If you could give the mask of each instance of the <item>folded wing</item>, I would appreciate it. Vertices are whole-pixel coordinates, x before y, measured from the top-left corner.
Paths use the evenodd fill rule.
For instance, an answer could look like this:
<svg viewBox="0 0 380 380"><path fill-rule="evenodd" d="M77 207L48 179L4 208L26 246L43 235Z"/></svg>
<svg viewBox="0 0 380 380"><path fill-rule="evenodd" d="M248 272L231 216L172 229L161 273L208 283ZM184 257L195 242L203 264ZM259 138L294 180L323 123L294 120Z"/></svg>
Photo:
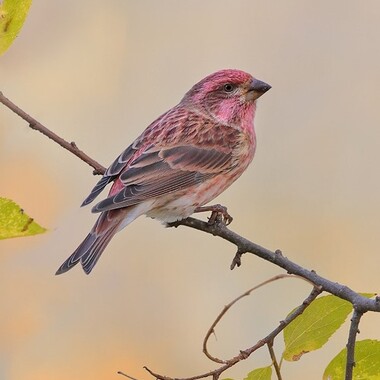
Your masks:
<svg viewBox="0 0 380 380"><path fill-rule="evenodd" d="M226 152L226 149L221 150L209 147L203 148L190 145L182 145L173 147L160 149L153 147L147 150L129 164L119 176L114 185L121 190L97 204L92 210L94 212L99 212L136 205L148 199L162 196L195 186L217 175L230 170L233 168L232 152Z"/></svg>

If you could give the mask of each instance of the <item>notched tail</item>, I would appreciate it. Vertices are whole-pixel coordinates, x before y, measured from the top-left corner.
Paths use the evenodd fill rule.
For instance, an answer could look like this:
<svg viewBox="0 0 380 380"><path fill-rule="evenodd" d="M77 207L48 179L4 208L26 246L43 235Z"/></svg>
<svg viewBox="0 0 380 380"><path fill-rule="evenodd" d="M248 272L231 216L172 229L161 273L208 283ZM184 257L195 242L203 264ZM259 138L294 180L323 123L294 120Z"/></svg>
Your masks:
<svg viewBox="0 0 380 380"><path fill-rule="evenodd" d="M96 234L96 230L91 231L80 245L75 251L60 267L57 271L56 275L62 274L73 268L79 262L80 262L85 273L88 274L92 271L93 267L95 266L101 255L113 236L117 231L118 224L100 234Z"/></svg>

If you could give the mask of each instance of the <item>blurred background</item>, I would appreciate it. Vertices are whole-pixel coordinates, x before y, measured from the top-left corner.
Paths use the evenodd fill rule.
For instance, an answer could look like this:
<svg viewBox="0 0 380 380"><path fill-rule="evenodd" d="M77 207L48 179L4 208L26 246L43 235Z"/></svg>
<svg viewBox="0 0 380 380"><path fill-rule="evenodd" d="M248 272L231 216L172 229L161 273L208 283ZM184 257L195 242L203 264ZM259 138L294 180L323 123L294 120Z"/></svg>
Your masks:
<svg viewBox="0 0 380 380"><path fill-rule="evenodd" d="M274 88L259 100L256 122L258 146L254 163L232 187L217 199L235 217L231 229L269 249L281 248L286 256L303 266L360 291L375 292L379 290L380 194L380 107L380 6L378 1L282 1L172 0L54 1L42 0L34 2L22 31L7 53L0 58L0 91L35 118L106 166L155 118L177 103L191 86L206 75L223 68L240 68L271 84ZM84 238L96 220L88 208L79 207L97 180L90 167L40 134L28 128L25 122L1 105L0 110L0 195L14 200L50 232L43 235L0 242L0 379L11 380L122 379L116 373L119 369L141 380L152 378L141 368L146 365L157 372L176 377L194 375L217 367L201 354L203 336L223 306L252 286L283 271L249 254L243 257L243 266L230 272L229 266L235 253L233 245L188 228L166 229L153 220L141 218L115 237L91 275L86 277L79 266L65 275L54 277L55 271ZM227 359L266 335L284 316L307 296L310 286L297 280L281 280L242 300L224 319L210 342L210 352ZM345 345L348 323L319 351L305 355L298 363L283 363L284 379L320 379L327 364ZM242 379L250 370L271 363L267 350L262 349L223 376ZM380 339L379 316L368 314L362 320L359 339ZM279 357L283 346L281 336L275 342Z"/></svg>

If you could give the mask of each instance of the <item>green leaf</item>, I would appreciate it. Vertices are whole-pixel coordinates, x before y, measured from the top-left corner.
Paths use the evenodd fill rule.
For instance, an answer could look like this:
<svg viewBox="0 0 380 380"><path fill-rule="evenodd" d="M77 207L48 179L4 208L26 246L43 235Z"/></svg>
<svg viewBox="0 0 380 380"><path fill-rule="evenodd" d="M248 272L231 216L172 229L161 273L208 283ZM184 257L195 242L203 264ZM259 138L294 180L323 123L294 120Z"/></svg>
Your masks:
<svg viewBox="0 0 380 380"><path fill-rule="evenodd" d="M341 299L335 296L330 295L318 298L298 317L284 329L284 333L285 349L283 353L283 358L288 361L298 361L302 355L311 351L321 348L333 334L343 323L352 309L352 305L347 301Z"/></svg>
<svg viewBox="0 0 380 380"><path fill-rule="evenodd" d="M355 365L353 373L353 380L380 380L380 341L367 339L369 340L357 341L355 347ZM323 380L344 380L345 375L345 371L347 351L345 347L328 365L323 375Z"/></svg>
<svg viewBox="0 0 380 380"><path fill-rule="evenodd" d="M272 370L271 366L267 366L269 367L258 368L248 373L247 377L243 380L271 380Z"/></svg>
<svg viewBox="0 0 380 380"><path fill-rule="evenodd" d="M23 25L29 10L32 0L0 0L0 55L4 53L9 47L20 31Z"/></svg>
<svg viewBox="0 0 380 380"><path fill-rule="evenodd" d="M18 205L11 200L4 198L0 198L0 239L12 238L14 237L29 236L45 232L47 230L40 226L31 218L27 215L24 212Z"/></svg>

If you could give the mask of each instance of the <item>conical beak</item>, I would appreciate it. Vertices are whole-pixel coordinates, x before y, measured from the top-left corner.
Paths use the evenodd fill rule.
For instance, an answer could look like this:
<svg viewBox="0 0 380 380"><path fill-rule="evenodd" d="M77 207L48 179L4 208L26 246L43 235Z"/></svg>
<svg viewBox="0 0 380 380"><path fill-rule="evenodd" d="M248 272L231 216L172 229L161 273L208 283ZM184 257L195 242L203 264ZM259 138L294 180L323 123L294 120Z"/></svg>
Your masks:
<svg viewBox="0 0 380 380"><path fill-rule="evenodd" d="M269 90L272 89L270 85L264 82L257 79L253 79L249 87L248 94L248 95L251 100L255 100L257 99Z"/></svg>

